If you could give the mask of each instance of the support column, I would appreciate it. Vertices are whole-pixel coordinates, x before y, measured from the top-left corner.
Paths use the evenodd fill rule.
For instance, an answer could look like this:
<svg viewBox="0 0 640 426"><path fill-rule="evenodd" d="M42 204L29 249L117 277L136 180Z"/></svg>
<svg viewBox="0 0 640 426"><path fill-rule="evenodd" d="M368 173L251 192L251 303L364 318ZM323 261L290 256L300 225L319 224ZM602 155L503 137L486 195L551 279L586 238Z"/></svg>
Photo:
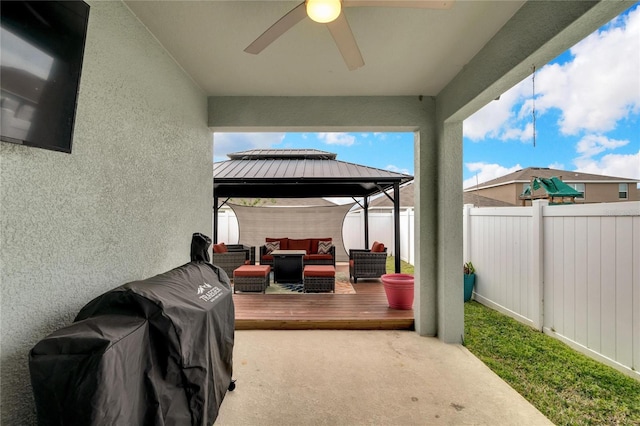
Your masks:
<svg viewBox="0 0 640 426"><path fill-rule="evenodd" d="M399 184L397 181L394 185L394 249L395 273L400 273L401 269L401 265L400 238L400 191Z"/></svg>
<svg viewBox="0 0 640 426"><path fill-rule="evenodd" d="M438 183L437 168L437 156L435 134L432 127L426 126L415 133L414 153L415 169L414 197L415 203L414 231L415 265L414 276L415 280L414 315L416 332L422 336L435 336L437 332L437 269L436 257L437 251L437 231L436 227L437 211L435 207L437 202L436 196Z"/></svg>
<svg viewBox="0 0 640 426"><path fill-rule="evenodd" d="M462 121L439 124L438 144L438 214L437 223L438 246L437 261L438 329L438 338L447 343L461 343L464 332L463 264L463 228L462 213L460 208L463 204L462 199L462 134L463 126Z"/></svg>
<svg viewBox="0 0 640 426"><path fill-rule="evenodd" d="M472 257L471 248L471 240L470 236L471 230L471 209L475 206L472 204L464 204L463 209L463 262L465 263L471 261Z"/></svg>
<svg viewBox="0 0 640 426"><path fill-rule="evenodd" d="M368 213L369 215L368 208L368 197L364 197L363 205L364 217L364 248L369 248L369 230Z"/></svg>
<svg viewBox="0 0 640 426"><path fill-rule="evenodd" d="M219 197L214 194L213 218L213 241L214 243L218 243L218 216L219 210L218 205L219 201Z"/></svg>

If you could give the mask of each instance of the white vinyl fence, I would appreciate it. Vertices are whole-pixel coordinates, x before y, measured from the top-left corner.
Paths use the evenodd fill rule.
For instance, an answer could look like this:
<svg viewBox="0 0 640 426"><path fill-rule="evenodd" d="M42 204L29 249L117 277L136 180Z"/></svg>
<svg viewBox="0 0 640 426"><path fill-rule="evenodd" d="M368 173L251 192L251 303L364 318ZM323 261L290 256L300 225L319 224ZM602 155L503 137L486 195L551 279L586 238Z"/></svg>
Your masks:
<svg viewBox="0 0 640 426"><path fill-rule="evenodd" d="M224 207L218 210L218 242L225 242L228 244L239 244L239 228L237 219L235 213L229 208L224 208Z"/></svg>
<svg viewBox="0 0 640 426"><path fill-rule="evenodd" d="M628 202L578 205L550 205L545 201L535 201L533 207L474 208L468 204L464 209L464 260L473 262L476 269L475 300L498 310L561 340L574 348L639 379L640 357L640 202Z"/></svg>
<svg viewBox="0 0 640 426"><path fill-rule="evenodd" d="M379 212L369 212L369 249L375 240L384 243L387 248L388 254L395 256L394 223L393 210ZM400 210L400 258L408 263L413 264L415 259L414 250L414 208ZM343 239L346 250L352 249L364 248L364 212L362 210L348 213L344 220L343 231Z"/></svg>

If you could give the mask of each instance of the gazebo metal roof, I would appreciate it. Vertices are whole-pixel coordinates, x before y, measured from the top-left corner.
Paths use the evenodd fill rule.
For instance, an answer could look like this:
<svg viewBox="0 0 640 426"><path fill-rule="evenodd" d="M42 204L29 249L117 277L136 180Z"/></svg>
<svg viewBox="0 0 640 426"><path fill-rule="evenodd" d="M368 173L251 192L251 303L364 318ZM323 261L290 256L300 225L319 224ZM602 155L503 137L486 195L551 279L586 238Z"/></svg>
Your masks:
<svg viewBox="0 0 640 426"><path fill-rule="evenodd" d="M274 198L339 197L367 197L391 188L396 184L401 184L413 180L413 176L370 167L336 160L336 154L317 150L270 149L272 150L252 150L228 154L230 160L214 163L214 196L223 197L247 198L251 197Z"/></svg>

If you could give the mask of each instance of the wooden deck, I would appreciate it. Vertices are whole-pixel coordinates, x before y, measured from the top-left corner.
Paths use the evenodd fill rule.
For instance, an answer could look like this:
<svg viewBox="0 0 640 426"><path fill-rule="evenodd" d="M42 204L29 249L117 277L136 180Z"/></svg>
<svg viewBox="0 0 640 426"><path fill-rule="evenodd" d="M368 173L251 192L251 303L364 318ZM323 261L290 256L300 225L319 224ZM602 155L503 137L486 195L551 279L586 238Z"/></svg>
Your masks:
<svg viewBox="0 0 640 426"><path fill-rule="evenodd" d="M375 280L362 280L357 284L352 284L357 294L293 294L289 295L275 294L258 294L238 293L233 295L235 307L235 324L237 330L262 329L274 330L279 329L358 329L367 330L414 329L414 318L412 310L395 310L389 308L382 283Z"/></svg>

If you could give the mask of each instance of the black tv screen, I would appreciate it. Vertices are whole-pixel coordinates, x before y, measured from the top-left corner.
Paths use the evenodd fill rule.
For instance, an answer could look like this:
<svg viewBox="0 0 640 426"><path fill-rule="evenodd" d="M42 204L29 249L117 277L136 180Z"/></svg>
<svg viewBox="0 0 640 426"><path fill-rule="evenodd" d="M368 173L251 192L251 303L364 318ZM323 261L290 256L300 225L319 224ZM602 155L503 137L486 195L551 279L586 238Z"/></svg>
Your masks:
<svg viewBox="0 0 640 426"><path fill-rule="evenodd" d="M0 64L1 111L0 138L3 141L71 153L74 122L88 20L89 6L82 1L3 1L0 10L1 15L0 38L1 47Z"/></svg>

